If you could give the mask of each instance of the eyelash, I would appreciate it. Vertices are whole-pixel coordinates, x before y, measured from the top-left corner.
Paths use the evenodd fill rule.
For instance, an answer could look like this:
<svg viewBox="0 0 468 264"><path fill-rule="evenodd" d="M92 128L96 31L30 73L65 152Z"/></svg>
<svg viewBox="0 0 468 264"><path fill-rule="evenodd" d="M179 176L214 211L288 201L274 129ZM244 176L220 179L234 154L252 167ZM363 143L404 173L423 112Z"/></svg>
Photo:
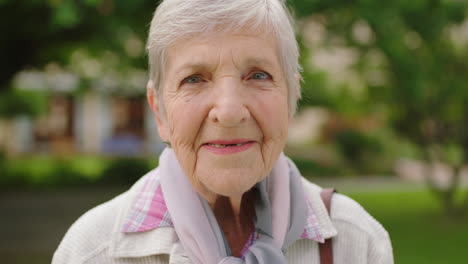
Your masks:
<svg viewBox="0 0 468 264"><path fill-rule="evenodd" d="M260 73L261 74L265 74L266 76L265 78L259 79L254 79L257 80L265 80L272 79L272 76L268 73L264 71L254 71L250 76L249 78L253 78L253 76Z"/></svg>
<svg viewBox="0 0 468 264"><path fill-rule="evenodd" d="M196 75L191 75L187 77L182 80L181 84L194 84L198 83L203 82L203 79L201 75L195 74ZM254 75L259 74L264 74L265 76L265 78L254 79L255 80L264 80L273 79L271 75L268 73L264 71L255 71L251 73L248 79L253 79L253 78ZM190 78L191 80L193 78L198 78L198 81L194 82L189 82Z"/></svg>
<svg viewBox="0 0 468 264"><path fill-rule="evenodd" d="M191 84L195 84L203 81L203 79L200 75L196 74L195 75L191 75L187 77L182 80L181 84L186 84L184 83ZM189 80L193 78L198 78L199 81L197 82L191 82L187 81Z"/></svg>

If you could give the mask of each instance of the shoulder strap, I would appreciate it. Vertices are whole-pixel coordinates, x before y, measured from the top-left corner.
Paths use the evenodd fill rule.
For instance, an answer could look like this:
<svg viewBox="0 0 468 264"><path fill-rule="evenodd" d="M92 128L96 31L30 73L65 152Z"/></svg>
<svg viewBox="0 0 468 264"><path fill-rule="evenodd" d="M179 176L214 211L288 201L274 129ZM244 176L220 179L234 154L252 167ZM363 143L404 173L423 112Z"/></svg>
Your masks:
<svg viewBox="0 0 468 264"><path fill-rule="evenodd" d="M320 243L319 245L320 259L320 263L323 264L333 264L333 256L332 239L331 238L327 239L326 239L324 243ZM323 189L320 194L329 215L330 215L331 205L331 200L332 196L335 191L335 189L331 188L326 188L328 189Z"/></svg>

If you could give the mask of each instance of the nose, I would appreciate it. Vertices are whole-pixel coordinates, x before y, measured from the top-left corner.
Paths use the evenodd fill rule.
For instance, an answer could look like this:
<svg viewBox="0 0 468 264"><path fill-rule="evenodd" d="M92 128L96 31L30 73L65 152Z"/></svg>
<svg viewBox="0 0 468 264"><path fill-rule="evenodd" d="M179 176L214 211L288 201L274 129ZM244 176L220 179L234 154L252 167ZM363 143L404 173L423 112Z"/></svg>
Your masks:
<svg viewBox="0 0 468 264"><path fill-rule="evenodd" d="M210 109L209 116L209 120L221 126L228 127L235 127L247 121L250 116L250 112L247 106L247 99L240 81L235 80L235 78L227 77L219 81L219 84L215 87L215 91L213 107Z"/></svg>

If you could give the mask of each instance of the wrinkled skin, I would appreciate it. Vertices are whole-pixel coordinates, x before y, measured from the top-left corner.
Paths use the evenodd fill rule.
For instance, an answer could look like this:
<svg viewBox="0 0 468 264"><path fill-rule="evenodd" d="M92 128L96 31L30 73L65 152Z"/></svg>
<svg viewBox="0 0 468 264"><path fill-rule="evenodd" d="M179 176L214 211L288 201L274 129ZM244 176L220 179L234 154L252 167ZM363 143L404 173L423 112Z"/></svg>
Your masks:
<svg viewBox="0 0 468 264"><path fill-rule="evenodd" d="M251 220L252 212L242 212L242 210L253 210L252 206L241 206L243 194L268 175L284 146L287 135L290 118L288 110L288 90L280 63L274 38L270 35L256 32L222 33L180 40L168 48L168 60L162 85L162 96L156 96L153 87L148 87L148 101L155 115L160 135L163 140L170 142L184 171L195 190L203 196L211 205L225 233L235 233L229 240L241 239L240 247L252 230ZM250 148L234 153L221 154L210 151L206 144L218 140L232 140L240 139L250 142ZM233 214L216 214L217 208L224 208L231 207ZM238 251L235 246L230 242L233 252ZM242 215L247 215L251 219L241 219Z"/></svg>

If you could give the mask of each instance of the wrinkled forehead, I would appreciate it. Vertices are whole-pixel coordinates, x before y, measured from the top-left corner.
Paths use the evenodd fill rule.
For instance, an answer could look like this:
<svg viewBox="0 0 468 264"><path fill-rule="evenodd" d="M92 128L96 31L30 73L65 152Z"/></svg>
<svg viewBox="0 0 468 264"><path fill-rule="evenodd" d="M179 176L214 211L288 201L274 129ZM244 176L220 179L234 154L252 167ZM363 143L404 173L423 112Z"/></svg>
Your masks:
<svg viewBox="0 0 468 264"><path fill-rule="evenodd" d="M230 52L235 63L244 64L274 67L280 67L277 43L276 39L271 32L257 29L257 30L218 31L216 32L190 35L179 39L170 45L167 50L166 69L170 68L177 71L184 65L188 64L194 66L206 63L213 63L214 54L219 54L221 50Z"/></svg>

